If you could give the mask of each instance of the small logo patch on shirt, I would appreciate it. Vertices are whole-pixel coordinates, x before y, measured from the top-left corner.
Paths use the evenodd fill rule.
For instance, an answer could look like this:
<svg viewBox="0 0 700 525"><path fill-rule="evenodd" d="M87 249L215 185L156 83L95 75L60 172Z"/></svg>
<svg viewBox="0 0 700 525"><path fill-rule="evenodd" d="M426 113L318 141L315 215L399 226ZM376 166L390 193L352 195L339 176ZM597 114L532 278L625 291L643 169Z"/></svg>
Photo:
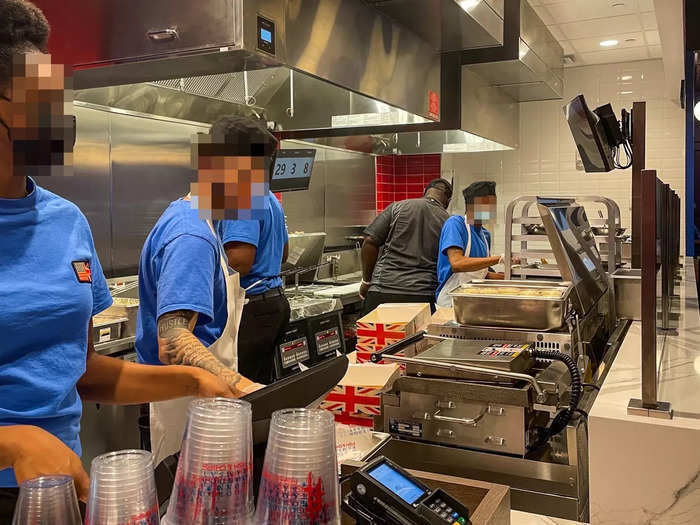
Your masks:
<svg viewBox="0 0 700 525"><path fill-rule="evenodd" d="M79 283L92 283L92 279L91 274L90 265L88 261L73 261L72 265L77 278Z"/></svg>

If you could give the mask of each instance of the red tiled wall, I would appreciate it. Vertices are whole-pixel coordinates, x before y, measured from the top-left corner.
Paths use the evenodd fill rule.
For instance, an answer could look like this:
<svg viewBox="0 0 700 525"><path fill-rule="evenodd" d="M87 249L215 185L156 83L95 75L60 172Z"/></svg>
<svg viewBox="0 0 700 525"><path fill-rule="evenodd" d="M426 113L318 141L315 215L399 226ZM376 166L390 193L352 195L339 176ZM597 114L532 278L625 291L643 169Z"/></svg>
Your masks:
<svg viewBox="0 0 700 525"><path fill-rule="evenodd" d="M376 157L376 185L377 191L376 198L378 214L393 202L422 196L426 185L432 180L440 177L441 165L441 156L437 154L427 155L383 156Z"/></svg>

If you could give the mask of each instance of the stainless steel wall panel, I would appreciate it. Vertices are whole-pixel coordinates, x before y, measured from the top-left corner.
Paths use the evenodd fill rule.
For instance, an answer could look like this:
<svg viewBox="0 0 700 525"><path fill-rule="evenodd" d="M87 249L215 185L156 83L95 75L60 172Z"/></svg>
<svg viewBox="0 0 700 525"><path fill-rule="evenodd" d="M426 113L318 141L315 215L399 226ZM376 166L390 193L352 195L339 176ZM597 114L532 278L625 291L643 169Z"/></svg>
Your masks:
<svg viewBox="0 0 700 525"><path fill-rule="evenodd" d="M283 194L282 201L290 232L296 231L313 232L323 231L327 233L326 243L327 247L353 244L344 237L356 233L358 224L364 226L370 223L376 215L376 190L374 157L367 154L322 148L316 148L317 154L309 190L300 192L291 192ZM282 148L309 148L309 143L293 141L284 141Z"/></svg>
<svg viewBox="0 0 700 525"><path fill-rule="evenodd" d="M206 127L139 116L116 113L109 113L111 132L112 197L113 265L114 271L122 275L136 273L141 249L148 234L162 213L172 201L187 194L194 175L191 165L191 142L193 134L209 131Z"/></svg>
<svg viewBox="0 0 700 525"><path fill-rule="evenodd" d="M73 176L61 176L41 177L37 181L41 186L75 203L85 215L90 225L98 255L104 272L109 275L113 274L112 261L111 230L111 202L110 195L111 185L109 155L110 144L109 131L109 122L103 113L75 106L75 114L77 121L77 135L74 153L74 169Z"/></svg>

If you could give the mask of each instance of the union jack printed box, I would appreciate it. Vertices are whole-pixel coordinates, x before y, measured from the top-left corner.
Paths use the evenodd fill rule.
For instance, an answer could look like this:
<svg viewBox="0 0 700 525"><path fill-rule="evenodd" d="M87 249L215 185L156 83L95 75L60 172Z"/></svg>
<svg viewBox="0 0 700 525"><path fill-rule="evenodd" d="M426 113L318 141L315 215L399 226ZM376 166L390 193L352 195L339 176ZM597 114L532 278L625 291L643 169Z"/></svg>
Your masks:
<svg viewBox="0 0 700 525"><path fill-rule="evenodd" d="M357 424L365 426L371 426L373 417L381 413L381 393L392 386L394 380L401 374L398 366L394 364L350 364L345 376L335 388L329 393L321 404L321 407L334 413L336 421L347 424Z"/></svg>
<svg viewBox="0 0 700 525"><path fill-rule="evenodd" d="M382 350L392 344L425 328L430 321L431 313L429 303L390 303L381 305L367 315L357 321L356 325L357 339L356 349L358 363L370 362L371 354Z"/></svg>

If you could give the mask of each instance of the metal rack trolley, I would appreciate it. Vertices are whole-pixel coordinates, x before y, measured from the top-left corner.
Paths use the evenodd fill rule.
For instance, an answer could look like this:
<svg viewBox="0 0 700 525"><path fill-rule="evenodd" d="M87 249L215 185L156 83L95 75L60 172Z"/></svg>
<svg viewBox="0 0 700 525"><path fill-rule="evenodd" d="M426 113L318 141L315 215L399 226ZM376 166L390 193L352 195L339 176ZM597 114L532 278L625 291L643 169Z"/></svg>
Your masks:
<svg viewBox="0 0 700 525"><path fill-rule="evenodd" d="M537 204L537 196L518 196L509 203L506 210L505 245L505 279L512 279L514 275L523 279L530 277L561 277L561 273L556 264L539 265L539 259L548 257L554 260L554 254L550 246L544 249L530 247L533 242L548 243L547 234L529 234L526 226L533 225L543 225L542 219L539 215L531 217L530 212ZM595 236L598 245L605 243L607 250L607 273L614 272L621 258L621 249L616 237L617 229L621 227L620 209L617 203L611 199L599 196L557 196L558 199L571 199L581 203L598 203L603 205L607 211L607 216L602 218L589 218L590 225L598 227L607 227L608 235ZM518 257L522 263L517 267L511 263L513 257ZM513 225L520 225L520 234L513 234ZM532 265L528 263L528 259L537 259L538 263ZM519 248L513 250L513 243L519 243ZM520 214L515 215L518 209Z"/></svg>

